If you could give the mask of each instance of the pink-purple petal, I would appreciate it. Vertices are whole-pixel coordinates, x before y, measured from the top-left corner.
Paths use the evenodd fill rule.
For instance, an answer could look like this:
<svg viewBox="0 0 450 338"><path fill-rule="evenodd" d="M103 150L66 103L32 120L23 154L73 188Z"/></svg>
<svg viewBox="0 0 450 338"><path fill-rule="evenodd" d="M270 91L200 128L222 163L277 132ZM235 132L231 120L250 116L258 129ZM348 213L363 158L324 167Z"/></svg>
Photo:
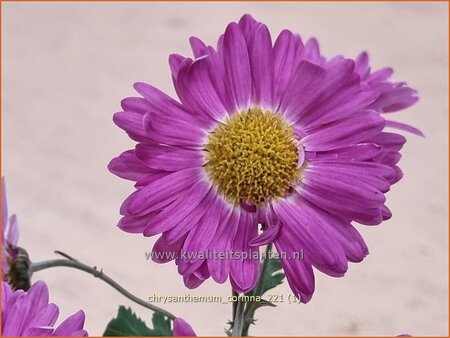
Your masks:
<svg viewBox="0 0 450 338"><path fill-rule="evenodd" d="M200 180L191 186L191 188L185 190L174 202L167 206L158 214L152 219L150 221L148 225L143 232L144 236L152 236L163 232L180 225L188 216L192 214L196 215L196 209L208 193L210 189L210 183Z"/></svg>
<svg viewBox="0 0 450 338"><path fill-rule="evenodd" d="M138 159L154 170L169 171L177 171L189 168L201 167L204 163L204 156L200 151L180 148L181 147L173 147L160 144L143 144L141 143L136 146L135 154Z"/></svg>
<svg viewBox="0 0 450 338"><path fill-rule="evenodd" d="M233 245L233 252L241 254L241 259L235 259L231 260L231 265L230 270L232 279L234 283L234 289L238 292L247 292L251 290L255 287L259 273L259 260L257 256L256 259L253 255L258 249L250 247L248 243L257 236L257 226L254 214L246 212L241 212L238 231L240 235L235 238Z"/></svg>
<svg viewBox="0 0 450 338"><path fill-rule="evenodd" d="M174 172L159 179L138 190L128 197L124 203L127 207L121 211L136 216L149 213L165 206L172 201L176 199L178 194L185 191L189 187L197 182L201 179L202 172L196 168L191 168Z"/></svg>
<svg viewBox="0 0 450 338"><path fill-rule="evenodd" d="M375 136L379 134L384 127L385 121L380 115L374 112L368 111L356 115L355 117L346 119L335 123L331 125L317 130L305 136L302 140L306 151L324 151L351 146L358 143Z"/></svg>
<svg viewBox="0 0 450 338"><path fill-rule="evenodd" d="M201 114L203 119L211 119L218 122L224 119L227 114L226 110L215 89L210 76L207 55L195 60L191 65L181 68L178 75L177 83L180 97L183 103L199 114Z"/></svg>
<svg viewBox="0 0 450 338"><path fill-rule="evenodd" d="M239 210L233 209L229 215L224 216L220 223L215 235L209 247L219 253L226 255L232 248L239 225ZM231 263L229 258L221 259L220 257L217 259L209 259L207 263L211 276L217 283L223 283L227 280L230 270Z"/></svg>
<svg viewBox="0 0 450 338"><path fill-rule="evenodd" d="M418 136L425 137L425 136L422 131L408 124L403 123L395 121L390 120L386 120L386 127L394 128L399 130L406 131L413 134Z"/></svg>
<svg viewBox="0 0 450 338"><path fill-rule="evenodd" d="M80 310L63 321L55 330L51 336L76 336L80 335L83 336L87 336L87 331L82 330L84 325L85 317L84 311Z"/></svg>
<svg viewBox="0 0 450 338"><path fill-rule="evenodd" d="M264 110L269 110L273 109L272 103L273 81L273 59L272 44L270 34L266 26L264 25L260 25L255 32L253 45L250 54L251 65L257 100L256 104L260 106Z"/></svg>
<svg viewBox="0 0 450 338"><path fill-rule="evenodd" d="M230 23L226 29L223 42L224 44L224 60L225 70L228 75L228 79L231 87L236 106L240 111L247 110L250 106L250 102L252 91L252 86L251 67L246 42L242 33L239 27L236 23Z"/></svg>
<svg viewBox="0 0 450 338"><path fill-rule="evenodd" d="M111 160L108 166L109 171L120 177L128 180L137 181L149 175L154 172L153 170L143 164L136 156L134 150L127 150L117 157Z"/></svg>

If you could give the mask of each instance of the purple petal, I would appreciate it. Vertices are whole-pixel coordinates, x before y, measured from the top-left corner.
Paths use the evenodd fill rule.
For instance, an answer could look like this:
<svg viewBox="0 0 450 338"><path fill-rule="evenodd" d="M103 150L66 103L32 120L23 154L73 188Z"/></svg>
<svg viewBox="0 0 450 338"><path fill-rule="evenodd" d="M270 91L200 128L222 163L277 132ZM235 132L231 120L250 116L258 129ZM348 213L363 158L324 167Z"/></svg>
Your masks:
<svg viewBox="0 0 450 338"><path fill-rule="evenodd" d="M153 170L143 165L143 163L136 158L134 154L134 150L128 150L120 155L120 156L112 159L108 165L108 170L112 173L120 177L128 180L137 181L146 177L154 172Z"/></svg>
<svg viewBox="0 0 450 338"><path fill-rule="evenodd" d="M219 253L228 254L232 248L232 246L236 236L239 224L239 214L238 209L233 209L230 215L225 216L221 221L217 230L215 236L210 245L211 249ZM207 262L208 268L213 279L219 283L223 283L227 280L231 265L230 260L225 255L225 259L209 259Z"/></svg>
<svg viewBox="0 0 450 338"><path fill-rule="evenodd" d="M187 147L197 149L202 147L205 142L206 136L206 131L197 123L187 122L182 120L177 117L169 115L158 115L149 113L144 116L144 124L148 138L152 139L157 143L162 143L170 145Z"/></svg>
<svg viewBox="0 0 450 338"><path fill-rule="evenodd" d="M35 317L31 322L29 325L29 328L37 328L46 326L51 327L55 324L56 320L58 319L59 311L58 307L55 304L51 303L40 309ZM49 331L52 332L53 330Z"/></svg>
<svg viewBox="0 0 450 338"><path fill-rule="evenodd" d="M203 281L210 277L208 276L204 277L205 273L205 272L200 274L197 270L201 267L202 267L204 263L206 263L205 259L198 259L191 262L191 257L185 257L179 256L181 257L176 260L177 267L178 265L178 273L184 276L193 275L197 277Z"/></svg>
<svg viewBox="0 0 450 338"><path fill-rule="evenodd" d="M147 134L144 127L144 115L139 113L129 112L119 112L114 114L113 119L114 123L120 128L124 130L132 135L136 135L140 138L147 138Z"/></svg>
<svg viewBox="0 0 450 338"><path fill-rule="evenodd" d="M229 115L231 115L238 110L236 106L234 98L232 92L231 86L228 81L224 81L227 77L223 60L221 60L219 54L212 47L208 47L207 54L208 52L208 57L206 60L208 63L208 67L212 83L219 98Z"/></svg>
<svg viewBox="0 0 450 338"><path fill-rule="evenodd" d="M369 62L369 57L367 53L368 52L361 52L355 60L355 72L359 74L359 75L362 80L366 79L369 75L370 71Z"/></svg>
<svg viewBox="0 0 450 338"><path fill-rule="evenodd" d="M198 58L204 55L206 55L206 51L207 47L206 46L201 40L196 37L193 36L189 38L189 42L194 56L196 58Z"/></svg>
<svg viewBox="0 0 450 338"><path fill-rule="evenodd" d="M356 229L352 226L350 222L342 220L324 212L318 211L323 219L326 221L324 223L326 231L331 233L336 239L340 245L343 249L348 260L352 262L360 262L366 257L368 253L368 249L363 239Z"/></svg>
<svg viewBox="0 0 450 338"><path fill-rule="evenodd" d="M389 180L395 176L395 172L390 165L381 164L379 163L366 162L330 161L323 161L317 162L315 161L306 167L304 173L307 181L314 176L320 176L326 178L338 180L342 182L357 183L357 180L368 184L383 192L389 190Z"/></svg>
<svg viewBox="0 0 450 338"><path fill-rule="evenodd" d="M299 123L296 127L304 130L313 126L323 125L352 115L357 111L365 108L367 104L373 101L378 94L359 86L359 76L354 73L354 62L347 59L341 59L332 67L323 68L306 61L302 61L297 68L288 86L280 108L290 121Z"/></svg>
<svg viewBox="0 0 450 338"><path fill-rule="evenodd" d="M245 111L250 107L250 103L252 87L252 83L250 63L245 39L239 27L236 23L232 23L227 26L224 36L223 45L224 60L225 70L228 76L237 108L241 111Z"/></svg>
<svg viewBox="0 0 450 338"><path fill-rule="evenodd" d="M174 84L175 88L176 86L177 79L178 77L178 73L183 64L189 59L187 59L183 56L176 54L170 54L169 57L169 64L170 70L172 73L172 77Z"/></svg>
<svg viewBox="0 0 450 338"><path fill-rule="evenodd" d="M161 178L136 191L125 200L126 209L122 210L121 211L131 215L135 215L137 216L151 212L163 207L172 201L176 199L178 194L194 184L200 180L203 173L202 173L201 169L193 168L179 171L172 173Z"/></svg>
<svg viewBox="0 0 450 338"><path fill-rule="evenodd" d="M308 258L306 257L303 259L281 259L281 263L289 285L294 294L300 298L301 303L306 303L310 301L315 288L315 281L312 266ZM296 241L287 233L281 232L275 243L278 252L287 254L285 255L293 258L294 254L301 248L295 249L292 244Z"/></svg>
<svg viewBox="0 0 450 338"><path fill-rule="evenodd" d="M347 270L348 265L345 253L334 236L328 231L326 222L318 208L315 207L297 195L289 200L282 200L274 206L276 212L281 221L284 226L280 233L280 237L284 234L292 237L293 243L297 243L297 249L304 249L305 254L310 258L315 267L323 272L336 277L343 276Z"/></svg>
<svg viewBox="0 0 450 338"><path fill-rule="evenodd" d="M7 282L3 281L2 282L2 294L1 292L2 298L2 306L3 312L2 310L2 315L6 314L5 313L4 309L8 308L7 307L7 305L12 296L13 292L12 292L11 288ZM2 322L4 323L3 319Z"/></svg>
<svg viewBox="0 0 450 338"><path fill-rule="evenodd" d="M213 188L211 189L204 198L198 204L194 212L191 213L174 227L165 232L166 238L168 243L171 244L177 241L188 233L201 219L209 209L210 205L214 202L217 197L217 195Z"/></svg>
<svg viewBox="0 0 450 338"><path fill-rule="evenodd" d="M202 218L197 224L189 233L184 244L183 249L186 253L194 253L198 254L205 251L208 247L216 233L217 229L219 225L219 222L222 217L222 212L224 212L224 202L218 199L216 199L215 203L211 204L209 209ZM198 259L196 257L190 260L192 263Z"/></svg>
<svg viewBox="0 0 450 338"><path fill-rule="evenodd" d="M144 165L141 161L137 159L134 150L127 150L117 157L111 160L111 161L108 165L108 170L114 174L120 177L128 180L137 181L145 177L154 172L153 170Z"/></svg>
<svg viewBox="0 0 450 338"><path fill-rule="evenodd" d="M175 259L183 245L185 240L185 236L181 238L177 241L171 244L167 242L165 232L155 243L152 249L152 260L157 263L166 263Z"/></svg>
<svg viewBox="0 0 450 338"><path fill-rule="evenodd" d="M359 78L355 74L344 81L340 85L330 97L318 100L313 104L306 108L298 117L297 124L302 130L310 130L313 128L320 128L335 121L340 120L354 116L377 98L378 94L376 91L367 90L367 88L360 86Z"/></svg>
<svg viewBox="0 0 450 338"><path fill-rule="evenodd" d="M385 113L398 111L406 108L412 105L418 101L417 92L409 87L402 83L396 84L389 84L389 87L381 93L379 97L370 107L371 109L380 110Z"/></svg>
<svg viewBox="0 0 450 338"><path fill-rule="evenodd" d="M259 235L251 240L249 243L249 246L256 247L266 245L273 242L277 237L280 231L280 226L281 225L277 224L276 225L270 226Z"/></svg>
<svg viewBox="0 0 450 338"><path fill-rule="evenodd" d="M185 190L182 195L170 205L165 208L150 221L147 227L144 231L144 236L151 236L168 230L185 222L189 215L194 214L192 217L196 216L197 212L196 210L198 206L204 199L210 190L211 186L211 183L200 180L191 186L191 188Z"/></svg>
<svg viewBox="0 0 450 338"><path fill-rule="evenodd" d="M406 142L406 138L403 136L399 134L387 132L383 132L371 138L370 137L370 142L372 142L380 145L388 149L399 151L403 146Z"/></svg>
<svg viewBox="0 0 450 338"><path fill-rule="evenodd" d="M388 207L384 206L383 207L382 211L383 219L383 220L387 220L391 218L392 217L392 213Z"/></svg>
<svg viewBox="0 0 450 338"><path fill-rule="evenodd" d="M190 111L184 106L167 95L158 89L148 84L139 82L134 84L134 88L144 97L151 109L146 113L151 113L154 115L165 117L169 119L178 120L188 124L195 124L203 127L208 126L207 120L202 120L202 117Z"/></svg>
<svg viewBox="0 0 450 338"><path fill-rule="evenodd" d="M254 42L250 52L250 56L253 78L256 91L257 102L263 110L273 109L272 103L273 65L272 44L270 34L266 26L261 24L256 31L254 37Z"/></svg>
<svg viewBox="0 0 450 338"><path fill-rule="evenodd" d="M194 274L190 274L186 275L183 275L183 281L185 285L188 289L194 289L201 285L205 280L200 278Z"/></svg>
<svg viewBox="0 0 450 338"><path fill-rule="evenodd" d="M227 112L216 91L211 80L208 69L208 55L196 60L188 67L184 67L180 70L177 81L180 98L183 103L188 106L194 111L202 115L204 119L211 119L220 122L226 117Z"/></svg>
<svg viewBox="0 0 450 338"><path fill-rule="evenodd" d="M121 106L123 110L123 111L137 113L143 115L151 110L153 106L146 100L144 98L138 97L126 97L128 98L124 98L121 102Z"/></svg>
<svg viewBox="0 0 450 338"><path fill-rule="evenodd" d="M23 293L18 297L17 297L14 303L9 306L7 316L5 319L5 323L2 323L2 336L22 336L27 327L27 323L29 323L33 317L33 311L37 311L34 308L33 310L31 302L27 299L27 295Z"/></svg>
<svg viewBox="0 0 450 338"><path fill-rule="evenodd" d="M137 158L147 165L147 166L156 170L169 171L177 171L189 168L201 167L204 162L204 156L200 151L185 149L178 147L174 147L157 144L137 144L135 153Z"/></svg>
<svg viewBox="0 0 450 338"><path fill-rule="evenodd" d="M393 69L391 68L383 68L381 69L380 69L371 73L367 79L367 81L369 84L378 83L387 80L393 73Z"/></svg>
<svg viewBox="0 0 450 338"><path fill-rule="evenodd" d="M303 44L299 36L296 36L288 30L283 30L276 40L273 48L274 68L274 102L273 104L274 108L278 108L292 74L297 64L297 59L296 57L297 51L303 48Z"/></svg>
<svg viewBox="0 0 450 338"><path fill-rule="evenodd" d="M306 61L302 61L297 67L292 76L281 101L280 107L280 111L292 120L294 120L294 116L299 115L307 106L315 101L321 90L324 85L324 80L326 76L326 72L324 68L318 66Z"/></svg>
<svg viewBox="0 0 450 338"><path fill-rule="evenodd" d="M425 137L425 135L418 129L410 125L403 123L390 120L386 120L386 127L396 128L397 129L409 132L415 135Z"/></svg>
<svg viewBox="0 0 450 338"><path fill-rule="evenodd" d="M257 226L255 214L246 212L242 212L239 221L239 231L238 229L239 236L236 236L233 245L233 253L243 254L240 258L244 259L231 259L231 276L234 283L234 287L237 292L247 292L253 289L256 284L259 272L259 258L252 256L259 251L258 250L249 246L248 243L257 236ZM248 255L250 257L244 257L244 255Z"/></svg>
<svg viewBox="0 0 450 338"><path fill-rule="evenodd" d="M374 160L375 162L385 164L391 167L392 167L397 164L400 160L402 156L398 151L388 149L384 149Z"/></svg>
<svg viewBox="0 0 450 338"><path fill-rule="evenodd" d="M9 225L7 233L5 237L7 242L14 246L17 246L19 238L19 230L17 218L15 214L10 217L9 221Z"/></svg>
<svg viewBox="0 0 450 338"><path fill-rule="evenodd" d="M244 14L239 21L238 25L241 30L244 37L247 45L250 50L253 46L253 43L256 31L262 24L254 19L251 15L247 14Z"/></svg>
<svg viewBox="0 0 450 338"><path fill-rule="evenodd" d="M156 214L156 212L153 213L144 215L145 216L130 216L128 215L121 218L117 226L122 230L129 233L143 233L145 229Z"/></svg>
<svg viewBox="0 0 450 338"><path fill-rule="evenodd" d="M81 334L83 336L88 335L83 329L85 318L84 311L80 310L63 321L55 330L51 336L77 336Z"/></svg>
<svg viewBox="0 0 450 338"><path fill-rule="evenodd" d="M336 215L362 223L373 225L381 223L382 219L381 212L381 208L385 200L384 195L377 189L362 180L356 179L352 180L351 176L339 175L339 179L345 179L345 181L339 181L332 177L332 171L324 170L322 176L316 172L311 176L309 171L303 181L302 185L296 189L303 197L318 207Z"/></svg>
<svg viewBox="0 0 450 338"><path fill-rule="evenodd" d="M383 147L372 143L367 143L365 144L360 144L344 148L336 149L330 151L318 152L314 154L314 162L323 160L328 161L332 160L343 161L364 161L372 159L382 152Z"/></svg>
<svg viewBox="0 0 450 338"><path fill-rule="evenodd" d="M49 302L49 295L48 288L44 281L38 280L40 281L35 282L28 291L27 294L28 294L28 298L31 300L31 304L33 309L39 309L39 310L45 306L47 306Z"/></svg>
<svg viewBox="0 0 450 338"><path fill-rule="evenodd" d="M321 56L320 54L320 50L318 41L314 38L310 38L305 44L304 47L301 51L300 57L302 60L306 60L314 63L320 65L322 64L324 60Z"/></svg>
<svg viewBox="0 0 450 338"><path fill-rule="evenodd" d="M385 121L377 112L367 111L356 115L355 117L340 121L329 126L320 129L305 136L302 140L306 151L324 151L351 146L375 136L375 135L379 134L384 127Z"/></svg>
<svg viewBox="0 0 450 338"><path fill-rule="evenodd" d="M53 329L52 327L29 327L24 331L23 336L47 336L47 337L52 335Z"/></svg>

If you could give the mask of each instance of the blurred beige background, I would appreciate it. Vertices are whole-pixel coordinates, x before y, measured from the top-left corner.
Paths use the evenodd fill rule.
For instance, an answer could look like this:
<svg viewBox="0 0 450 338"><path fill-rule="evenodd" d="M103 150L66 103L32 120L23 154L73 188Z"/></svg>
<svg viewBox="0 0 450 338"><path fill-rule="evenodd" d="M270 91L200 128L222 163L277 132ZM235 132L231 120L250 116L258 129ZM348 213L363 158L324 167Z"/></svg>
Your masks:
<svg viewBox="0 0 450 338"><path fill-rule="evenodd" d="M336 279L317 273L317 292L308 305L281 304L278 309L264 308L257 313L258 323L251 330L252 335L392 335L404 333L415 335L448 335L448 229L447 225L448 191L448 106L447 3L78 3L3 3L3 135L3 167L7 182L10 210L18 213L21 229L20 244L26 248L34 261L54 258L53 249L60 249L91 265L96 265L142 298L152 295L228 295L231 287L208 282L196 290L186 290L173 264L159 265L145 261L145 252L151 249L154 239L124 233L115 227L121 202L133 189L131 184L112 175L105 169L109 160L134 144L112 122L112 114L120 109L119 103L122 97L133 95L132 82L145 81L173 94L167 59L169 53L189 54L188 39L193 34L212 44L228 23L248 12L268 25L274 37L285 27L297 32L304 38L317 36L326 57L340 53L354 57L362 50L369 51L374 68L389 65L394 67L396 80L406 81L420 92L421 101L416 106L395 116L397 120L413 124L424 131L426 139L409 136L401 164L406 176L388 195L388 203L394 214L391 220L378 227L360 227L371 253L362 264L352 264L346 278ZM51 299L60 306L62 317L83 308L87 316L86 326L91 335L101 335L108 321L115 316L119 304L131 305L138 314L149 322L151 312L128 301L109 286L87 274L66 267L38 272L33 279L46 279L51 289ZM166 304L168 310L187 319L200 335L221 335L231 312L231 305L192 303ZM278 293L289 294L288 287L283 284Z"/></svg>

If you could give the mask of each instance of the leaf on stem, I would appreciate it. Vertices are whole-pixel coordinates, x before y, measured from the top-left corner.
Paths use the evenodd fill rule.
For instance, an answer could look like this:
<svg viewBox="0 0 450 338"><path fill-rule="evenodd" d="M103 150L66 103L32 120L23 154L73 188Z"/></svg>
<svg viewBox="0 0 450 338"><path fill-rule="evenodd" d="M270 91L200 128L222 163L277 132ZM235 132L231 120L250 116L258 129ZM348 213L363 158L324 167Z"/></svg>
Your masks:
<svg viewBox="0 0 450 338"><path fill-rule="evenodd" d="M278 259L270 258L268 264L266 273L263 277L262 287L261 291L261 295L272 289L276 287L282 283L286 275L282 272L282 267L280 262Z"/></svg>

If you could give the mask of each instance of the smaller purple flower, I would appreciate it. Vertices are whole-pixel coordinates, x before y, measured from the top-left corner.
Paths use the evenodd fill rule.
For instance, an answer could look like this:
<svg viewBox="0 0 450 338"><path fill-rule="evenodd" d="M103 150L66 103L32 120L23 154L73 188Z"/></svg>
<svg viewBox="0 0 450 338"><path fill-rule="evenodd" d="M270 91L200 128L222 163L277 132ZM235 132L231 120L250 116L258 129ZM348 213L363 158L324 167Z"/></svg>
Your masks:
<svg viewBox="0 0 450 338"><path fill-rule="evenodd" d="M173 325L173 334L175 337L178 336L184 336L193 337L197 336L190 324L189 324L181 318L176 318Z"/></svg>
<svg viewBox="0 0 450 338"><path fill-rule="evenodd" d="M49 302L49 294L47 285L42 281L35 282L28 291L19 290L13 291L8 283L2 281L2 336L87 336L87 332L83 329L85 318L85 313L81 310L64 320L56 329L54 325L58 318L59 312L59 308L54 304Z"/></svg>
<svg viewBox="0 0 450 338"><path fill-rule="evenodd" d="M19 231L18 227L17 218L15 214L8 218L8 212L6 195L5 180L2 176L2 275L5 276L9 272L10 268L10 264L7 262L10 257L10 249L18 245Z"/></svg>
<svg viewBox="0 0 450 338"><path fill-rule="evenodd" d="M17 290L21 289L27 291L31 285L31 278L32 274L31 267L31 262L26 250L18 246L19 230L16 215L13 215L8 219L8 212L6 195L5 180L2 176L2 280L7 282L13 290Z"/></svg>

